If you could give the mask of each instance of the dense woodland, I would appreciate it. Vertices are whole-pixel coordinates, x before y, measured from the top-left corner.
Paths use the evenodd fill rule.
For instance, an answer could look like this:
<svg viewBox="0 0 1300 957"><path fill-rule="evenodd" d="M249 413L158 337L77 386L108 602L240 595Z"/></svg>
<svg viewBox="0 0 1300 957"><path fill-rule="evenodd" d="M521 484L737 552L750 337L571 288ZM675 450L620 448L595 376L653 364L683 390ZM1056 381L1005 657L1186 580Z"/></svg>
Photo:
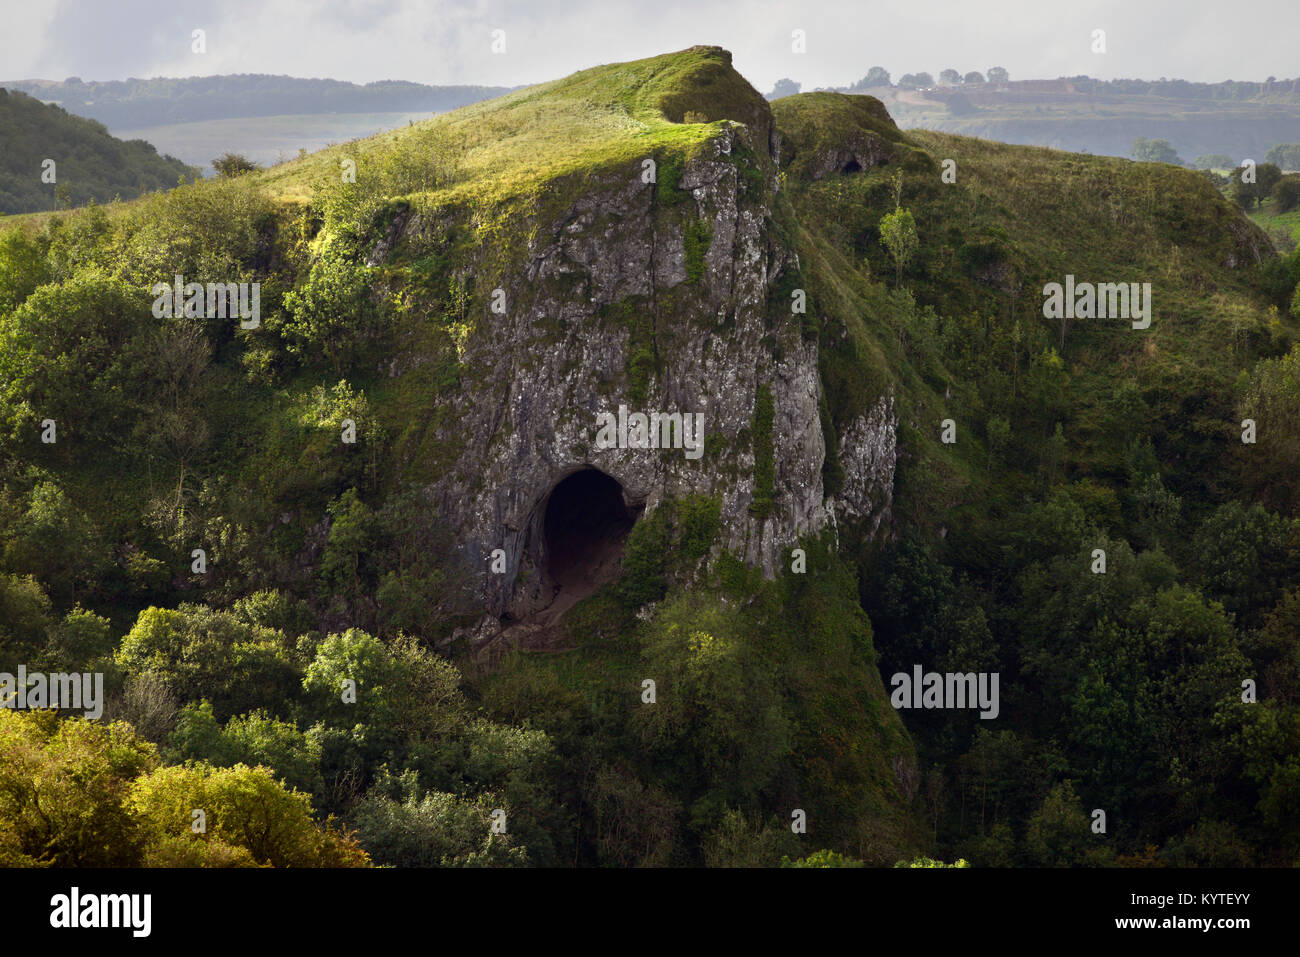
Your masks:
<svg viewBox="0 0 1300 957"><path fill-rule="evenodd" d="M894 128L874 99L819 93L784 98L771 108L785 145L772 225L800 256L771 292L778 310L797 286L810 292L805 334L819 342L828 446L872 389L896 395L900 457L892 518L876 537L853 528L805 544L813 573L770 580L714 546L717 506L691 499L667 503L632 530L619 578L568 615L575 650L482 664L451 636L474 619L465 570L426 496L440 393L473 386L457 352L488 296L469 270L479 239L468 221L437 247L405 249L376 266L371 253L400 213L460 213L480 156L509 137L478 137L472 123L518 123L521 171L536 154L526 136L574 137L532 100L362 145L372 163L353 186L327 182L337 154L0 228L0 669L103 671L111 696L102 722L0 711L0 863L31 865L868 865L963 860L974 866L1289 866L1300 862L1300 370L1300 255L1278 253L1203 173ZM1148 335L1117 322L1044 320L1040 288L1063 275L1154 283L1158 303ZM951 711L888 713L880 682L918 662L933 670L1001 673L1000 718ZM176 273L262 282L262 329L202 317L155 320L149 285ZM688 59L673 77L700 105L692 123L654 126L662 150L715 130L735 77L700 100ZM813 177L809 160L827 143L868 132L888 148L881 166ZM640 110L648 97L614 68L578 75L608 103ZM660 165L664 206L690 207L671 151ZM491 153L492 185L472 194L480 209L506 208L501 154ZM636 707L642 673L676 689L652 709ZM638 147L590 160L630 178L640 168ZM429 359L397 375L390 357L412 349ZM791 833L790 807L809 809L809 834ZM366 690L354 705L336 694L344 675ZM846 479L832 455L823 476L832 494ZM346 417L359 427L355 446L336 440ZM207 834L190 831L194 807L207 808ZM941 443L939 422L957 420L958 442ZM494 810L508 812L508 834L492 833ZM57 443L41 442L43 420L57 421ZM1244 418L1257 422L1257 442L1241 441ZM1106 834L1091 830L1094 808L1106 811ZM939 177L946 158L960 171L954 185ZM886 755L854 744L888 739Z"/></svg>
<svg viewBox="0 0 1300 957"><path fill-rule="evenodd" d="M138 197L146 192L174 187L181 177L195 178L199 171L170 156L159 156L154 146L142 140L123 141L112 137L104 126L19 92L0 90L0 214L42 211Z"/></svg>

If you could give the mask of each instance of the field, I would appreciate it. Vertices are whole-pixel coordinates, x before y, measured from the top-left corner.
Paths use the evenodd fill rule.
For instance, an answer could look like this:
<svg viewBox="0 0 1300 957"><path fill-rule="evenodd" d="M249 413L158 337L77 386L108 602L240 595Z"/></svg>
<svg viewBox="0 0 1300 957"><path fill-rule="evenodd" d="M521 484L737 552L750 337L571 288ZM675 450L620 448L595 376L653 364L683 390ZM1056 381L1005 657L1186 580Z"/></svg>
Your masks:
<svg viewBox="0 0 1300 957"><path fill-rule="evenodd" d="M202 167L206 176L212 175L210 160L228 151L242 154L264 167L298 156L300 150L314 152L326 146L368 136L427 118L428 113L381 112L364 113L301 114L263 117L221 119L130 129L111 129L112 134L124 140L143 139L153 144L161 154L170 154L188 164Z"/></svg>

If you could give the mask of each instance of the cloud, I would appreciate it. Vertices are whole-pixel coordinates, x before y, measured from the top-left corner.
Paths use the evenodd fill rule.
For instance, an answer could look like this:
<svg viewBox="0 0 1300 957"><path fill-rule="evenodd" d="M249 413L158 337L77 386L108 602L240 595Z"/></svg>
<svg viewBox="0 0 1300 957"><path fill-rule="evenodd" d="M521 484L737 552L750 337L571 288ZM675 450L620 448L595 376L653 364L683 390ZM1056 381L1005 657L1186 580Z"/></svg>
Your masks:
<svg viewBox="0 0 1300 957"><path fill-rule="evenodd" d="M850 84L877 63L895 73L1004 66L1017 78L1086 74L1099 77L1179 77L1196 80L1255 79L1294 72L1293 44L1300 18L1293 0L1254 0L1248 16L1236 16L1216 0L1163 0L1142 4L1107 0L1063 6L1031 0L929 0L924 4L874 3L861 0L692 0L478 0L241 0L217 5L210 0L53 0L49 3L12 3L0 45L0 57L10 78L79 76L88 80L160 75L182 76L256 72L367 81L390 78L432 83L522 84L554 78L595 64L642 57L707 42L732 49L737 67L762 90L784 75L812 87ZM789 36L795 28L807 32L807 54L792 53ZM1091 32L1106 29L1108 53L1091 53ZM192 30L207 31L207 53L190 52ZM493 30L505 30L506 53L491 53Z"/></svg>

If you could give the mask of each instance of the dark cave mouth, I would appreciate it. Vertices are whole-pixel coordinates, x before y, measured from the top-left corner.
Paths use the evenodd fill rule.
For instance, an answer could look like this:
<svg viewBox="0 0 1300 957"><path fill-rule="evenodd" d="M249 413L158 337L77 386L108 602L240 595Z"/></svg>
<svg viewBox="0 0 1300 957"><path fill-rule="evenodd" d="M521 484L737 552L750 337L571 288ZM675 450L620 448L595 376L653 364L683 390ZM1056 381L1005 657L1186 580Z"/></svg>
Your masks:
<svg viewBox="0 0 1300 957"><path fill-rule="evenodd" d="M628 508L624 503L622 485L602 471L590 468L568 475L554 487L547 500L543 526L547 573L560 590L588 594L617 574L627 536L636 520L638 509Z"/></svg>

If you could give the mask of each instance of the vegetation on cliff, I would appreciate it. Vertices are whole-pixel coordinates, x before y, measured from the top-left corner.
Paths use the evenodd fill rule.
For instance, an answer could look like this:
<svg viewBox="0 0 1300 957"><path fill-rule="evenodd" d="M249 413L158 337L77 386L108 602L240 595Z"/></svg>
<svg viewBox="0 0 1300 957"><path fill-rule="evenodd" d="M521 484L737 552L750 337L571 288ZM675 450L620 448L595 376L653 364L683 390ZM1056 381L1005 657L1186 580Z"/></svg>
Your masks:
<svg viewBox="0 0 1300 957"><path fill-rule="evenodd" d="M134 755L103 793L59 793L61 802L107 802L138 863L365 863L418 864L780 865L784 861L967 859L971 864L1294 863L1300 853L1296 811L1298 546L1296 288L1300 272L1200 173L899 129L872 98L809 93L766 104L712 47L595 69L280 166L104 207L18 219L0 238L0 669L102 670L109 688L108 737L65 743L45 717L0 716L26 754L81 767ZM772 211L765 228L794 254L770 285L774 315L803 290L802 335L816 340L828 449L885 396L894 396L899 457L890 520L873 536L850 521L802 542L806 574L789 555L775 581L719 548L716 501L671 497L631 530L620 575L564 616L565 650L482 659L459 634L476 619L468 575L427 491L458 454L450 397L491 391L471 351L500 274L524 271L537 229L552 228L585 196L617 196L655 159L655 219L687 236L694 205L679 178L731 122L746 124L758 144L781 142L779 169L754 149L725 158ZM253 766L271 769L266 801L289 823L283 853L219 828L205 847L170 844L185 795L220 791ZM1001 673L999 719L961 711L894 711L885 682L918 663L936 671ZM1041 288L1070 274L1082 281L1153 284L1152 322L1043 319ZM155 319L150 286L173 278L261 283L260 326L198 316ZM39 830L25 807L0 806L0 856L23 863L72 861L75 841ZM663 345L631 309L605 309L601 320L628 337L625 391L644 389ZM748 435L758 511L772 494L770 452L785 440L765 393ZM880 240L883 217L908 209L919 245L899 269ZM835 457L823 471L832 495L845 480ZM1105 835L1088 829L1095 807L1107 812ZM1257 682L1259 702L1242 703L1243 680ZM1245 418L1257 421L1258 442L1241 442ZM0 773L35 781L30 763Z"/></svg>

